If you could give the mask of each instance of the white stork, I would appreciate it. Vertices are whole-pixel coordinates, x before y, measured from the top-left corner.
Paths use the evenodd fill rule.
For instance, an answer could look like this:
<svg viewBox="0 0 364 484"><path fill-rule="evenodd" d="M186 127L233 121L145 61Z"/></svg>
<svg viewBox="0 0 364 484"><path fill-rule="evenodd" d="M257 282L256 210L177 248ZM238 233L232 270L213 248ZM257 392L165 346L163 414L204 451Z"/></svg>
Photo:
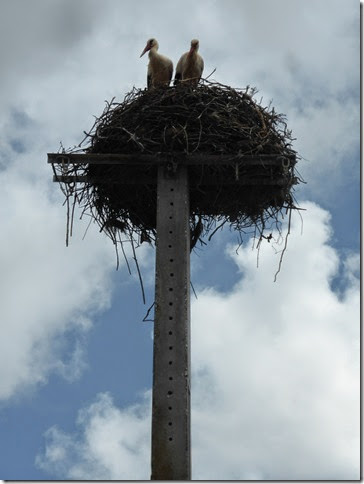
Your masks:
<svg viewBox="0 0 364 484"><path fill-rule="evenodd" d="M198 52L199 46L199 42L196 38L191 41L191 47L189 51L183 54L177 64L174 82L175 85L181 81L190 80L195 85L197 85L202 75L204 67L204 63L203 59Z"/></svg>
<svg viewBox="0 0 364 484"><path fill-rule="evenodd" d="M158 86L165 85L169 85L172 78L173 68L173 64L171 60L165 56L162 55L157 52L159 47L157 40L153 38L148 40L146 45L140 57L142 57L149 50L149 61L147 73L147 85L148 89Z"/></svg>

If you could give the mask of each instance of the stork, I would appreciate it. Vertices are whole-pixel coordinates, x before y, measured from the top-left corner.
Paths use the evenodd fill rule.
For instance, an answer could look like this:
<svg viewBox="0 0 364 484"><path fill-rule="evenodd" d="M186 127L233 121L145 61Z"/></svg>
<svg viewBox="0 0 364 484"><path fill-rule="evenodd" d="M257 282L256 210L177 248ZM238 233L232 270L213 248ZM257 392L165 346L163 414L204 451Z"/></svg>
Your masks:
<svg viewBox="0 0 364 484"><path fill-rule="evenodd" d="M174 85L178 84L181 80L184 81L188 80L195 85L197 85L201 77L204 67L204 63L203 59L198 52L199 46L199 42L196 38L191 41L191 46L190 50L182 55L177 64L174 82Z"/></svg>
<svg viewBox="0 0 364 484"><path fill-rule="evenodd" d="M149 61L147 73L147 85L148 89L159 86L164 85L169 85L172 78L173 68L173 64L171 60L165 56L162 55L157 52L159 47L157 40L153 38L148 40L146 45L140 57L142 57L149 50Z"/></svg>

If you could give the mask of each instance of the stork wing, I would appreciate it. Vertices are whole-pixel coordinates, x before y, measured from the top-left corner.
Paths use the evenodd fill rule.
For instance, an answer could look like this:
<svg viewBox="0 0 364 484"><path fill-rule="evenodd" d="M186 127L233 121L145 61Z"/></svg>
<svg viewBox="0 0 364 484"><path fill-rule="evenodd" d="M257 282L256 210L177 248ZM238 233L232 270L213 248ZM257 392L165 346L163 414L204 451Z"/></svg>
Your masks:
<svg viewBox="0 0 364 484"><path fill-rule="evenodd" d="M168 66L169 78L169 82L171 81L173 74L173 64L171 60Z"/></svg>
<svg viewBox="0 0 364 484"><path fill-rule="evenodd" d="M185 62L185 60L186 54L183 54L179 60L177 64L174 81L174 85L177 85L182 79L183 66Z"/></svg>
<svg viewBox="0 0 364 484"><path fill-rule="evenodd" d="M202 77L202 75L204 68L204 61L202 57L200 56L199 62L200 72L200 77Z"/></svg>
<svg viewBox="0 0 364 484"><path fill-rule="evenodd" d="M149 74L147 76L147 87L149 90L152 86L153 85L152 80L152 76L153 75Z"/></svg>

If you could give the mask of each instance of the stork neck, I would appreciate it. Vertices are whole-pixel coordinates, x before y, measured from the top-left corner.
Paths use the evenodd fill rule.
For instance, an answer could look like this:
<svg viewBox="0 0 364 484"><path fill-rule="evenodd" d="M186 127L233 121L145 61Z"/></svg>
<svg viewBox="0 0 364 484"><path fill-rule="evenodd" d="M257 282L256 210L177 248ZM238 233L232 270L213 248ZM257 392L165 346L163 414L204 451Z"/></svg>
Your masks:
<svg viewBox="0 0 364 484"><path fill-rule="evenodd" d="M159 47L155 46L151 48L148 55L149 55L149 58L154 58L158 56L159 55L157 51Z"/></svg>

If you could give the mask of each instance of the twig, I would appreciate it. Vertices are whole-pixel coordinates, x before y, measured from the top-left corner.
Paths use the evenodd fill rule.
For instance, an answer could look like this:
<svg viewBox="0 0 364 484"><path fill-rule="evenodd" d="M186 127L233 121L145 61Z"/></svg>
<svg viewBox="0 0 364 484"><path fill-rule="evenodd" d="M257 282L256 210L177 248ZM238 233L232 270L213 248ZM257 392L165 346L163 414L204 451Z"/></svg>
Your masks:
<svg viewBox="0 0 364 484"><path fill-rule="evenodd" d="M227 221L226 218L220 225L215 228L215 229L208 238L208 241L210 241L213 236L218 230L224 226Z"/></svg>
<svg viewBox="0 0 364 484"><path fill-rule="evenodd" d="M131 275L131 271L129 263L123 246L123 242L121 241L120 234L119 235L119 241L122 251L127 267L129 274L130 275Z"/></svg>
<svg viewBox="0 0 364 484"><path fill-rule="evenodd" d="M133 252L133 259L135 263L139 279L141 289L142 293L143 302L145 305L146 300L145 299L145 295L143 282L141 274L139 267L138 261L136 256L133 238L131 235L130 240Z"/></svg>
<svg viewBox="0 0 364 484"><path fill-rule="evenodd" d="M289 213L288 228L287 233L285 238L285 242L283 250L282 250L279 262L279 266L274 278L274 282L276 282L277 276L281 269L281 266L284 254L287 248L287 244L289 233L290 235L291 223L291 218L292 210L290 210Z"/></svg>
<svg viewBox="0 0 364 484"><path fill-rule="evenodd" d="M147 311L147 312L142 321L145 322L154 322L154 319L147 319L150 313L150 312L155 305L155 302L152 303L152 304Z"/></svg>
<svg viewBox="0 0 364 484"><path fill-rule="evenodd" d="M203 80L205 80L209 79L216 71L216 68L214 68L212 72Z"/></svg>
<svg viewBox="0 0 364 484"><path fill-rule="evenodd" d="M190 281L190 284L193 292L196 299L198 299L197 295L194 288L192 281Z"/></svg>

